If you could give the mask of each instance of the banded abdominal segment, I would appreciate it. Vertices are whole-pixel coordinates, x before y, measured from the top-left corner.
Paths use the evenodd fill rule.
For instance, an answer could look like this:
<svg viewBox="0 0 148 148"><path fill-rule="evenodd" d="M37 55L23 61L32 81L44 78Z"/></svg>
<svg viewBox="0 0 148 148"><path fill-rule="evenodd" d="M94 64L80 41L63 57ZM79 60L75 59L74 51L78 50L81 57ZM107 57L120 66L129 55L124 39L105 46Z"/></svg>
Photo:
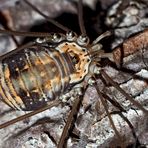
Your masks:
<svg viewBox="0 0 148 148"><path fill-rule="evenodd" d="M0 64L0 96L10 107L22 110L35 110L30 113L24 115L0 125L0 129L27 118L52 107L60 104L61 100L66 102L69 99L68 103L65 103L66 107L68 104L68 111L63 108L63 114L60 110L60 119L54 122L60 121L60 123L64 129L59 140L59 131L56 126L49 125L47 128L49 132L47 134L53 144L59 148L71 145L78 146L84 139L85 145L89 146L91 139L93 147L100 138L101 137L102 139L102 133L98 132L99 127L107 122L102 122L108 115L108 118L116 136L119 141L121 140L121 146L123 146L122 137L118 131L118 125L114 124L114 120L112 118L112 106L110 110L110 104L114 106L121 114L125 112L124 104L119 105L120 97L116 102L116 93L114 99L114 92L112 95L112 87L114 87L125 97L134 105L147 113L143 108L130 97L117 83L113 83L111 78L105 73L109 71L107 67L110 62L108 63L101 58L106 58L117 64L127 55L117 56L121 60L116 60L116 51L109 53L104 53L102 46L98 41L112 33L103 34L96 38L93 42L89 42L89 38L86 33L82 16L83 16L82 9L82 0L79 0L78 10L79 16L79 24L81 32L80 37L66 29L67 35L53 33L42 38L37 39L31 43L30 42L18 48L13 52L8 53L2 57ZM98 96L97 97L90 95L90 99L84 96L89 85L95 88ZM138 140L133 129L130 125L128 120L124 119L130 127L136 140ZM88 127L94 134L93 136L88 133ZM34 123L30 126L27 125L27 130L35 125ZM40 119L35 123L42 123ZM42 117L43 121L49 118ZM106 112L105 114L98 110L102 110ZM52 135L57 133L58 137ZM106 131L107 126L102 130ZM49 126L53 129L49 131ZM110 134L110 129L106 132ZM73 139L73 134L77 137ZM103 135L107 135L104 131ZM113 135L112 130L110 135ZM98 118L99 114L102 116ZM60 132L62 129L60 125ZM42 133L46 130L43 129ZM61 118L61 114L62 116L65 118ZM72 134L68 134L71 132L72 130ZM69 106L69 101L71 106ZM56 131L54 132L54 127ZM18 132L15 131L14 134ZM14 135L13 137L18 137ZM66 120L66 124L64 124Z"/></svg>
<svg viewBox="0 0 148 148"><path fill-rule="evenodd" d="M91 62L91 58L90 58L88 53L88 49L82 46L81 46L74 42L62 42L64 43L58 45L56 49L60 51L62 55L65 54L65 59L70 58L73 64L73 69L74 67L75 72L72 72L70 76L70 84L77 83L84 79L84 77L88 74L89 70L89 66ZM71 63L65 62L70 66L71 66Z"/></svg>
<svg viewBox="0 0 148 148"><path fill-rule="evenodd" d="M81 81L85 76L88 72L88 68L90 61L88 54L85 49L78 45L74 42L61 42L54 48L48 47L34 46L15 53L1 60L0 67L1 76L0 83L0 94L3 101L13 108L21 110L34 110L46 105L48 102L53 100L65 93L67 88Z"/></svg>

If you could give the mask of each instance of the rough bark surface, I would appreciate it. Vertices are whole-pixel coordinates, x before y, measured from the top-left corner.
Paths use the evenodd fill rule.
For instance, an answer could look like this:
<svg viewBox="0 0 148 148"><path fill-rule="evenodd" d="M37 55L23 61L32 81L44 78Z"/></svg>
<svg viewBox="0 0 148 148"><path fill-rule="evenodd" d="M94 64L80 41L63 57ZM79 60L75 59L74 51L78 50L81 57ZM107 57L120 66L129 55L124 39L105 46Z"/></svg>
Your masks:
<svg viewBox="0 0 148 148"><path fill-rule="evenodd" d="M43 112L30 118L0 130L0 148L43 148L45 147L50 148L55 148L59 140L70 110L69 105L59 105L59 106ZM102 1L93 0L91 4L89 0L84 0L85 2L84 16L85 20L86 28L91 39L94 40L96 36L108 29L116 26L118 28L114 28L114 36L105 41L104 49L112 48L117 46L131 35L143 30L148 26L148 21L145 16L147 9L144 9L147 2L132 1L135 7L131 6L127 9L131 12L131 17L122 19L123 22L118 24L113 24L120 18L115 18L111 19L111 13L115 14L116 8L119 4L114 0ZM67 147L72 148L84 147L91 148L89 147L95 148L116 147L119 145L119 141L110 124L109 120L101 103L95 88L90 86L84 93L82 104L79 110L76 122L74 123L75 127L71 133L67 141ZM134 56L126 58L123 65L124 69L122 67L119 69L108 64L106 64L106 60L102 61L102 67L113 80L120 84L121 88L122 88L144 107L148 109L148 46L147 46L137 52ZM27 31L29 30L34 31L40 31L58 32L61 31L52 25L48 25L40 15L35 12L21 0L6 1L0 0L0 7L1 15L3 16L2 21L5 19L6 23L12 30ZM107 81L105 86L103 80L98 78L97 83L99 88L104 94L113 99L117 99L118 103L127 111L122 114L131 122L141 145L148 146L148 117L140 110L136 107L111 85ZM58 20L71 29L75 31L79 30L77 19L77 14L76 1L68 0L52 0L48 1L44 0L29 0L44 13L50 17ZM130 128L123 118L116 113L114 113L120 109L115 108L112 104L108 102L108 108L117 129L120 133L126 146L130 145L134 146L135 142ZM3 123L28 112L20 111L13 111L6 105L2 102L0 102L0 123ZM0 35L0 50L1 54L5 53L17 47L11 37L6 35ZM131 22L126 21L134 15L140 20L139 25L144 23L145 26L140 27ZM27 38L23 39L17 36L17 39L20 45L30 39ZM4 25L0 24L3 29ZM123 14L119 13L120 17ZM70 17L74 20L69 20ZM139 13L135 13L138 11L139 9ZM93 34L92 31L96 31Z"/></svg>

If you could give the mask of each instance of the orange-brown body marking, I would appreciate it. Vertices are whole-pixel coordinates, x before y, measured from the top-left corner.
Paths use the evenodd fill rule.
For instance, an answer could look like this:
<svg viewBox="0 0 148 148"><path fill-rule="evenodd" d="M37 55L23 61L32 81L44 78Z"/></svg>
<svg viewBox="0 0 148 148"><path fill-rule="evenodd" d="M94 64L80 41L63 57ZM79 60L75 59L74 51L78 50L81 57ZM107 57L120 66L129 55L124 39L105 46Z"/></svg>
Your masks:
<svg viewBox="0 0 148 148"><path fill-rule="evenodd" d="M25 110L33 110L43 106L48 102L58 97L65 92L67 88L76 84L80 82L87 75L89 68L90 61L91 61L86 48L79 45L74 41L72 42L66 41L62 41L56 44L52 43L52 47L34 46L28 48L30 49L24 49L2 59L0 63L0 94L3 101L7 103L11 107L16 109Z"/></svg>

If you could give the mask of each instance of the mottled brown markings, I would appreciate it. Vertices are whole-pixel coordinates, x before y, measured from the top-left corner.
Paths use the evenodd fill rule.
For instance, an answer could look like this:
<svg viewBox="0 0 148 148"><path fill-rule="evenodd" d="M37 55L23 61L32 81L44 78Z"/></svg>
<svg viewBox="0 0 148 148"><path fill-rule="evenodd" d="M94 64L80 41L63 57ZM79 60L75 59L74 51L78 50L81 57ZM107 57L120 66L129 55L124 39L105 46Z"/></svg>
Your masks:
<svg viewBox="0 0 148 148"><path fill-rule="evenodd" d="M60 62L61 64L62 65L58 64L60 65L59 70L61 67L62 71L62 78L64 82L63 85L64 83L63 88L63 92L65 89L65 87L66 89L69 83L69 76L70 78L67 68L69 67L66 66L64 58L59 54L59 56L55 56L55 58L59 64Z"/></svg>
<svg viewBox="0 0 148 148"><path fill-rule="evenodd" d="M48 91L52 92L54 95L52 98L48 98L50 97L48 96L47 95L48 99L53 99L55 96L56 91L57 93L59 93L57 92L61 89L58 89L58 91L55 90L55 88L52 82L52 80L55 80L55 78L59 79L58 82L56 82L57 85L58 83L60 87L60 80L58 70L53 60L54 59L49 58L46 54L46 53L42 51L37 53L36 51L36 54L42 64L45 71L44 72L45 75L43 76L41 76L43 81L43 85L42 87L46 94L47 94Z"/></svg>
<svg viewBox="0 0 148 148"><path fill-rule="evenodd" d="M24 104L26 107L21 108L24 110L24 109L29 107L31 101L29 100L33 100L29 93L29 91L26 86L25 83L24 79L23 81L23 77L22 75L26 73L28 73L28 68L24 54L22 52L24 51L17 53L16 55L16 59L12 57L11 61L10 59L7 60L8 65L9 63L9 68L12 72L13 73L14 70L13 70L11 65L16 66L14 67L17 73L17 77L12 74L10 75L10 80L11 80L17 95L21 98L23 102L22 105ZM12 59L13 63L11 63L11 62ZM25 92L25 96L24 94L23 92ZM18 97L13 97L16 98ZM10 87L9 85L8 87ZM20 91L21 89L21 93ZM18 101L17 102L18 104Z"/></svg>
<svg viewBox="0 0 148 148"><path fill-rule="evenodd" d="M66 52L69 56L70 57L74 67L75 67L75 73L71 74L71 78L72 78L70 82L71 83L77 82L83 79L86 74L87 73L83 73L84 70L83 69L89 65L86 65L90 63L85 62L85 60L82 63L82 59L84 58L86 59L88 57L88 53L87 53L85 48L83 47L82 47L76 43L74 42L67 42L67 46L64 45L66 44L60 43L58 47L59 51L64 52ZM76 46L73 46L74 45ZM67 50L68 49L70 50Z"/></svg>
<svg viewBox="0 0 148 148"><path fill-rule="evenodd" d="M50 51L48 49L44 50L47 52L45 52L48 59L50 59L50 63L49 61L47 65L46 66L48 70L49 68L48 72L49 70L49 77L51 81L51 89L54 90L54 93L57 92L57 96L61 91L59 90L61 90L63 86L62 87L61 78L62 78L61 75L60 70L54 58L54 55L52 58L49 53L50 52L51 52L51 53L55 51ZM55 88L56 84L58 84L58 88ZM55 97L54 95L53 99Z"/></svg>
<svg viewBox="0 0 148 148"><path fill-rule="evenodd" d="M25 80L24 75L29 72L29 67L27 63L25 63L26 65L25 64L24 69L20 70L19 68L18 71L19 75L17 79L12 79L12 81L15 86L15 88L17 92L17 94L19 94L22 99L23 103L25 104L25 108L22 109L24 110L28 110L32 109L30 107L30 103L32 102L33 98L31 97L34 97L30 95L30 91L27 87L25 83L26 78ZM23 60L26 61L26 59Z"/></svg>
<svg viewBox="0 0 148 148"><path fill-rule="evenodd" d="M28 91L25 85L25 83L19 71L19 75L17 79L13 79L13 77L11 80L16 91L16 92L21 98L23 102L23 103L25 106L25 108L22 109L24 110L26 108L27 108L28 105L29 107L30 97L32 96L30 96ZM24 93L22 93L22 91L25 92L25 95L23 96Z"/></svg>
<svg viewBox="0 0 148 148"><path fill-rule="evenodd" d="M71 59L69 54L66 52L65 53L61 53L61 57L63 58L67 71L67 76L68 76L73 73L75 72L75 68L73 63Z"/></svg>
<svg viewBox="0 0 148 148"><path fill-rule="evenodd" d="M26 90L19 88L19 93L25 106L26 107L21 110L27 110L28 111L33 109L34 111L34 107L35 103L34 101L33 103L31 97L34 97L32 96L28 96L27 92L26 91ZM32 102L32 104L30 103ZM33 106L31 105L33 104Z"/></svg>
<svg viewBox="0 0 148 148"><path fill-rule="evenodd" d="M2 63L0 68L1 72L0 71L1 77L1 86L4 91L4 92L6 96L7 97L3 99L5 100L8 99L9 100L8 103L10 101L13 107L13 108L18 109L19 109L19 108L16 103L16 100L13 99L9 92L9 90L6 84L4 76L4 67L5 63Z"/></svg>
<svg viewBox="0 0 148 148"><path fill-rule="evenodd" d="M48 74L48 72L43 61L45 60L45 59L46 58L42 56L45 56L42 54L45 54L41 51L39 52L35 52L36 57L37 57L41 64L39 66L37 63L36 67L40 69L37 70L41 73L38 74L40 75L42 80L42 84L41 87L44 93L46 94L46 90L45 92L44 88L45 83L47 83L51 84L51 82L49 78L51 78L47 76ZM43 58L44 58L44 60L42 60Z"/></svg>
<svg viewBox="0 0 148 148"><path fill-rule="evenodd" d="M15 105L14 107L13 103L9 97L8 99L5 91L5 90L2 86L2 81L3 77L2 73L1 69L2 71L2 63L0 63L0 92L3 99L2 101L6 102L6 104L9 104L7 105L13 108L15 108Z"/></svg>
<svg viewBox="0 0 148 148"><path fill-rule="evenodd" d="M21 84L25 86L23 88L19 86L21 86L21 85L18 85L19 89L18 92L20 95L26 107L25 106L24 110L30 110L31 108L34 109L32 106L32 104L36 104L35 99L36 99L32 93L30 93L31 91L28 87L25 82L27 80L24 75L27 75L24 73L28 73L29 72L27 69L26 71L20 72L20 78L18 78L18 80L19 84L20 84L22 80L23 83Z"/></svg>
<svg viewBox="0 0 148 148"><path fill-rule="evenodd" d="M68 72L68 76L69 75L75 72L76 71L75 66L73 63L73 62L69 53L70 47L69 49L68 43L65 43L65 46L62 47L62 49L59 47L59 50L62 50L62 51L61 55L63 58L65 62L67 68L66 68Z"/></svg>
<svg viewBox="0 0 148 148"><path fill-rule="evenodd" d="M28 109L32 110L36 110L44 106L46 106L47 102L45 99L41 99L41 100L40 102L38 95L39 97L38 93L31 91L32 98L33 96L35 101L36 99L36 102L33 102L29 105L27 110L30 110Z"/></svg>
<svg viewBox="0 0 148 148"><path fill-rule="evenodd" d="M36 91L37 90L33 90L32 92ZM86 71L86 70L87 69L83 70ZM88 61L89 63L89 58ZM65 45L66 45L66 44L65 43ZM68 44L67 43L67 45L68 45ZM74 46L75 46L75 45L74 44ZM137 46L138 48L138 45ZM68 49L67 48L67 50L68 50ZM118 56L118 55L117 54L117 56ZM79 68L78 69L79 71ZM41 75L42 77L42 74ZM81 77L80 76L80 78L81 78Z"/></svg>
<svg viewBox="0 0 148 148"><path fill-rule="evenodd" d="M26 75L22 78L26 79L25 82L25 83L27 87L27 89L28 89L32 99L32 102L37 102L39 98L40 99L41 98L44 98L45 97L40 84L41 84L40 79L39 73L38 72L36 68L36 66L34 62L35 62L33 58L33 55L35 59L36 58L33 53L33 51L30 51L27 53L25 53L26 57L26 61L29 67L29 70L27 74L26 72ZM36 96L38 93L38 99L36 100L34 99L36 98L33 98L34 93L31 92L30 89L35 90L37 89L38 91L36 92ZM32 54L30 53L32 52ZM28 78L27 76L28 74Z"/></svg>
<svg viewBox="0 0 148 148"><path fill-rule="evenodd" d="M9 69L7 64L4 64L3 69L4 73L4 77L7 87L9 91L9 92L16 103L21 109L25 107L22 106L24 106L21 98L16 91L14 86L12 82L12 80Z"/></svg>
<svg viewBox="0 0 148 148"><path fill-rule="evenodd" d="M66 62L68 65L69 74L71 74L75 72L75 68L73 64L71 59L70 58L69 54L67 53L62 53L62 56L64 56L64 58L66 61Z"/></svg>
<svg viewBox="0 0 148 148"><path fill-rule="evenodd" d="M66 67L65 68L65 64L63 60L63 59L58 51L51 52L50 50L47 50L49 55L53 58L57 67L59 71L61 76L62 88L61 92L63 92L66 87L67 87L69 82L69 78Z"/></svg>
<svg viewBox="0 0 148 148"><path fill-rule="evenodd" d="M12 64L15 63L20 71L21 70L24 69L25 66L26 65L26 62L25 61L26 59L25 59L24 52L23 53L21 52L18 53L12 57ZM10 59L9 59L10 60ZM11 62L11 61L10 62Z"/></svg>
<svg viewBox="0 0 148 148"><path fill-rule="evenodd" d="M22 109L25 110L29 110L31 109L30 104L33 103L31 104L35 103L35 101L33 97L35 96L32 95L31 97L29 86L28 88L28 84L26 84L26 80L28 82L29 80L30 82L28 73L30 72L30 68L27 62L26 57L25 58L25 63L26 61L24 68L23 67L20 71L18 68L19 75L17 79L15 84L19 84L19 85L15 87L17 88L18 86L19 90L17 91L20 96L21 96L22 100L26 107ZM19 54L21 55L25 55L26 51L22 52L25 54ZM13 81L15 81L14 79Z"/></svg>
<svg viewBox="0 0 148 148"><path fill-rule="evenodd" d="M8 93L10 97L11 96L13 100L13 104L16 108L17 106L17 109L21 108L21 106L18 101L17 103L18 99L19 101L21 100L17 98L19 97L18 96L14 89L13 84L12 84L10 76L11 76L10 73L9 68L7 63L3 63L2 70L3 71L3 75L5 86L5 91L7 91L7 95ZM12 91L13 88L13 93ZM8 98L8 95L7 96Z"/></svg>
<svg viewBox="0 0 148 148"><path fill-rule="evenodd" d="M18 77L18 73L17 68L18 68L16 64L15 59L14 59L10 57L10 59L3 60L2 62L3 66L5 64L7 64L10 71L10 74L12 78L17 79ZM13 61L15 62L12 62Z"/></svg>

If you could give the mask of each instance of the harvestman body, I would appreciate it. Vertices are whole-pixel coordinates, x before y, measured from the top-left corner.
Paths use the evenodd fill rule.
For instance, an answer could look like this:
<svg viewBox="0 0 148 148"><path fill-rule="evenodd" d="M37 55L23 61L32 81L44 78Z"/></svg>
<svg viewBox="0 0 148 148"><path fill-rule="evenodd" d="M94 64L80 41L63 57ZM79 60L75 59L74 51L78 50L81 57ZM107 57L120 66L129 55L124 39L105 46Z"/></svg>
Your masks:
<svg viewBox="0 0 148 148"><path fill-rule="evenodd" d="M110 35L110 32L106 32L106 33L100 36L91 44L90 43L83 26L82 17L82 1L80 0L79 5L79 12L80 10L79 21L82 35L78 36L74 33L66 29L67 33L66 35L62 34L57 34L49 35L43 39L38 39L33 42L28 44L24 47L19 48L1 57L0 62L0 95L2 100L12 108L22 110L36 110L32 113L19 118L13 120L7 123L2 124L0 128L3 128L24 118L26 118L51 107L45 107L51 102L59 99L63 102L72 97L77 98L74 106L71 112L70 117L75 113L74 109L79 103L79 98L83 93L83 89L86 84L95 86L96 89L104 107L108 116L112 126L117 136L120 137L120 135L116 129L110 115L108 111L103 97L97 86L95 79L95 75L102 74L106 79L108 81L133 103L135 105L145 113L148 114L148 111L144 108L139 103L134 100L114 82L111 79L99 66L100 59L106 57L116 62L116 51L111 54L103 54L100 51L101 47L98 43L103 37ZM59 143L57 147L63 147L65 138L67 135L69 126L72 119L70 119L65 127Z"/></svg>

